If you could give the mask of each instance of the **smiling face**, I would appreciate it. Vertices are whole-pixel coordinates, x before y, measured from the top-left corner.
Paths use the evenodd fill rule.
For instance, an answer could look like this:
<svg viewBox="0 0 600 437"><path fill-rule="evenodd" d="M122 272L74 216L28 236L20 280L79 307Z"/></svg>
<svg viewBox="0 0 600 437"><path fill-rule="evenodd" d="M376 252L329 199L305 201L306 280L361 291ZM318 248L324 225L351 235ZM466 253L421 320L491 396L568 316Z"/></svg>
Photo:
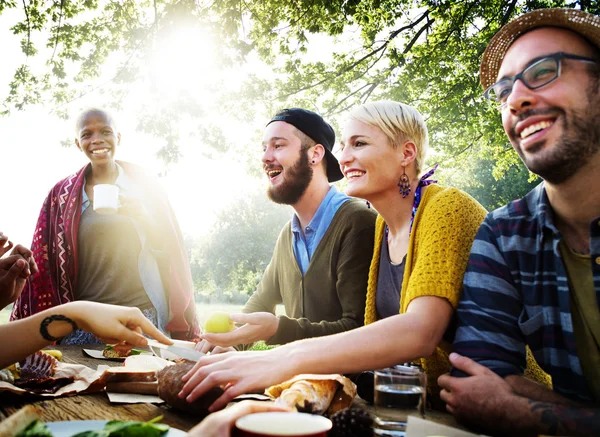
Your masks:
<svg viewBox="0 0 600 437"><path fill-rule="evenodd" d="M297 128L283 121L277 121L267 125L263 138L263 168L269 180L268 197L276 203L292 205L296 204L306 191L313 177L313 170L309 162L307 149L302 147L302 143L299 137L295 134Z"/></svg>
<svg viewBox="0 0 600 437"><path fill-rule="evenodd" d="M342 171L348 182L346 193L350 196L362 198L372 202L385 193L392 191L397 193L398 189L397 184L403 168L402 163L403 156L400 148L392 147L386 134L379 128L354 119L349 119L343 128L341 142L342 152L339 162Z"/></svg>
<svg viewBox="0 0 600 437"><path fill-rule="evenodd" d="M91 111L81 117L78 128L76 143L77 147L85 154L93 165L99 165L108 163L114 161L115 151L120 142L120 135L116 130L116 126L109 116L103 112L99 111Z"/></svg>
<svg viewBox="0 0 600 437"><path fill-rule="evenodd" d="M518 79L502 111L503 126L514 148L529 169L550 183L559 184L570 178L600 149L600 104L598 79L594 77L593 64L566 59L561 61L561 74L555 81L535 90L530 90ZM507 52L498 75L498 79L515 75L541 57L559 52L594 58L595 52L591 45L577 34L564 29L552 28L541 28L532 31L517 39Z"/></svg>

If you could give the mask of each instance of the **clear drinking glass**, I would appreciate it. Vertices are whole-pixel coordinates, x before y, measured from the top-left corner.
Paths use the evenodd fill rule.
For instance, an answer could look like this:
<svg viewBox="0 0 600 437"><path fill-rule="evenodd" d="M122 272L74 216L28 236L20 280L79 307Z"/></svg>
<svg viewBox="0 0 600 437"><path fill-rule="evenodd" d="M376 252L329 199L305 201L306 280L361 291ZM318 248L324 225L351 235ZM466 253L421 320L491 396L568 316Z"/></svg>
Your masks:
<svg viewBox="0 0 600 437"><path fill-rule="evenodd" d="M416 415L423 417L426 399L426 376L420 368L407 366L397 366L375 371L374 397L375 413L375 427L378 435L402 435L406 428L406 423L408 415Z"/></svg>

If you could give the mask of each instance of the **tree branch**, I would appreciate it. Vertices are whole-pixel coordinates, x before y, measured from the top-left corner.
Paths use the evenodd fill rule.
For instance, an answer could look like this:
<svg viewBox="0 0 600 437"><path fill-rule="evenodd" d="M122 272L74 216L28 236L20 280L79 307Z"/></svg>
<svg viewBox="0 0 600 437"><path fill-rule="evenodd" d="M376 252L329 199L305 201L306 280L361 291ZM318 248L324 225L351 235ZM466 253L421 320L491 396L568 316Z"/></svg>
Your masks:
<svg viewBox="0 0 600 437"><path fill-rule="evenodd" d="M408 25L402 27L392 32L386 41L379 47L373 50L348 66L337 72L333 72L330 76L315 83L301 88L287 94L276 97L279 100L283 100L291 96L299 93L319 86L338 77L347 72L379 52L385 49L390 42L398 35L405 30L413 29L415 27L429 15L429 11L427 9L418 20ZM433 20L428 20L426 27L430 26Z"/></svg>
<svg viewBox="0 0 600 437"><path fill-rule="evenodd" d="M56 53L57 47L59 40L59 35L60 33L63 14L64 0L60 0L60 7L59 16L56 33L56 37L55 39L53 51L49 64L52 64L54 58Z"/></svg>
<svg viewBox="0 0 600 437"><path fill-rule="evenodd" d="M511 4L509 6L506 12L503 16L500 23L501 23L502 26L507 23L515 8L517 4L518 0L513 0Z"/></svg>
<svg viewBox="0 0 600 437"><path fill-rule="evenodd" d="M372 85L372 84L368 83L364 85L355 90L351 93L338 102L328 111L323 115L329 116L335 113L333 112L346 101L353 96L357 94L365 88Z"/></svg>
<svg viewBox="0 0 600 437"><path fill-rule="evenodd" d="M27 43L26 62L26 64L29 56L30 46L31 26L29 14L27 6L25 2L25 0L22 0L23 5L25 14L26 14L27 28Z"/></svg>

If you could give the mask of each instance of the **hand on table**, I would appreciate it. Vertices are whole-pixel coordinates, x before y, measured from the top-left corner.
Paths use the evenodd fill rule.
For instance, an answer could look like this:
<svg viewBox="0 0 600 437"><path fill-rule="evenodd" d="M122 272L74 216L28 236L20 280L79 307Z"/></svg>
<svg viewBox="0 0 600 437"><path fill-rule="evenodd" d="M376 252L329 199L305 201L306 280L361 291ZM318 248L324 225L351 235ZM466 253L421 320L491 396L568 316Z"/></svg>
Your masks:
<svg viewBox="0 0 600 437"><path fill-rule="evenodd" d="M276 349L266 351L241 352L216 354L202 357L182 379L186 383L179 394L179 398L186 398L188 402L193 402L210 389L217 386L225 387L224 394L212 404L208 411L215 411L224 407L234 398L239 395L263 389L272 385L287 380L296 374L292 361L285 357L278 357L282 354Z"/></svg>
<svg viewBox="0 0 600 437"><path fill-rule="evenodd" d="M17 245L8 257L0 259L0 309L14 302L18 298L22 291L29 276L38 272L38 268L30 250L21 245Z"/></svg>
<svg viewBox="0 0 600 437"><path fill-rule="evenodd" d="M237 328L230 332L218 334L206 333L201 335L202 340L206 340L210 344L222 347L228 347L243 344L251 343L262 340L267 340L273 336L277 331L279 324L279 320L274 314L267 312L257 312L248 314L234 314L230 315L230 319L237 324L244 324L239 328Z"/></svg>
<svg viewBox="0 0 600 437"><path fill-rule="evenodd" d="M228 352L236 352L236 349L232 347L225 347L215 346L206 340L202 340L196 344L195 350L201 352L205 354L210 352L212 354L216 354Z"/></svg>
<svg viewBox="0 0 600 437"><path fill-rule="evenodd" d="M246 415L254 413L275 411L278 412L290 411L278 406L271 402L263 402L246 400L223 410L209 415L199 424L189 431L188 437L229 437L237 419Z"/></svg>
<svg viewBox="0 0 600 437"><path fill-rule="evenodd" d="M489 369L468 358L452 352L449 357L452 366L472 376L466 377L452 377L448 374L443 375L438 378L438 385L443 389L440 394L441 399L446 403L447 410L456 417L460 419L482 423L488 421L492 423L498 419L498 414L502 411L504 403L516 397L510 385L501 377Z"/></svg>
<svg viewBox="0 0 600 437"><path fill-rule="evenodd" d="M8 236L4 235L3 232L0 232L0 257L1 257L6 253L13 247L13 243L8 239Z"/></svg>
<svg viewBox="0 0 600 437"><path fill-rule="evenodd" d="M87 301L78 301L66 305L63 314L72 319L83 330L94 334L108 344L124 343L133 346L147 346L147 340L142 334L142 332L162 343L170 345L174 343L154 326L143 314L138 308L104 304Z"/></svg>

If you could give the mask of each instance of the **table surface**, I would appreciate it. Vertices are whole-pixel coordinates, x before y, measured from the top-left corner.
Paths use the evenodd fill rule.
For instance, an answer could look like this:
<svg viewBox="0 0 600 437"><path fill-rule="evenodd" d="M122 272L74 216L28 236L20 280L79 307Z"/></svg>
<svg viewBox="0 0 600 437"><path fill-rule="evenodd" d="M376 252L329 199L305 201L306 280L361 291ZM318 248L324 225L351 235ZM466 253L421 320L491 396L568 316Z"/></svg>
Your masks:
<svg viewBox="0 0 600 437"><path fill-rule="evenodd" d="M171 409L167 404L111 404L106 394L102 392L73 396L42 399L38 397L21 396L8 393L3 393L0 400L0 419L2 420L27 404L31 404L44 422L50 422L74 420L126 420L147 421L163 414L162 423L181 430L187 431L197 424L203 417ZM51 348L63 351L63 361L68 363L85 365L95 370L98 365L121 366L122 362L96 359L86 356L81 349L102 349L102 346L56 346Z"/></svg>
<svg viewBox="0 0 600 437"><path fill-rule="evenodd" d="M102 392L81 395L43 399L38 397L22 396L9 393L3 393L0 400L0 421L4 419L26 405L31 404L44 422L50 422L76 420L128 420L147 421L161 415L163 416L162 422L180 430L188 431L204 418L172 409L166 404L111 404L106 394ZM77 346L55 346L51 348L63 351L63 361L68 363L85 365L95 370L98 365L120 366L123 362L115 361L94 359L84 354L83 348L101 350L103 346L95 345ZM433 410L427 410L424 418L439 423L463 429L450 414ZM373 407L357 396L354 403L359 406L373 412Z"/></svg>

